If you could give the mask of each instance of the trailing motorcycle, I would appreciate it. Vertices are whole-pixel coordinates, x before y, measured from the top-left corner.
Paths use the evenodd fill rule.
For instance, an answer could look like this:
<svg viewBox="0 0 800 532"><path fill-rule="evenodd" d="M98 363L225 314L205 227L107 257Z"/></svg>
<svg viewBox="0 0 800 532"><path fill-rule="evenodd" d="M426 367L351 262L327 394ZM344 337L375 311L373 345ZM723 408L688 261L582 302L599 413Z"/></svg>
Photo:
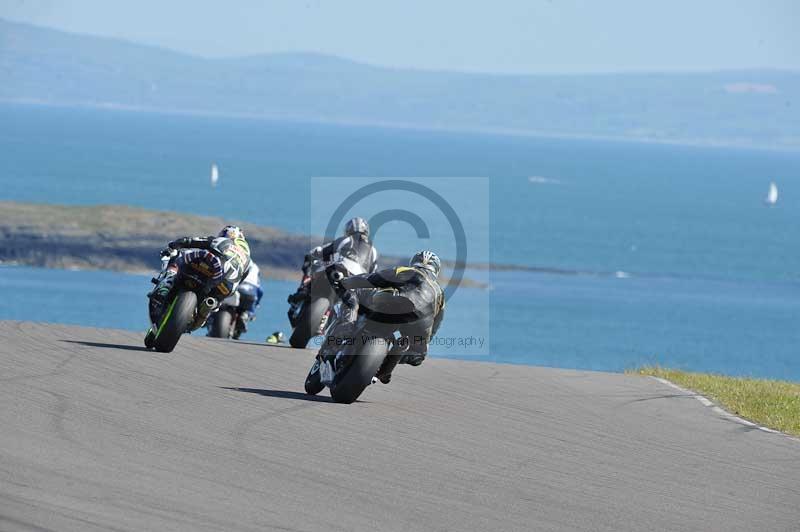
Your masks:
<svg viewBox="0 0 800 532"><path fill-rule="evenodd" d="M311 395L316 395L328 386L332 400L338 403L353 403L371 383L375 381L380 372L390 372L403 355L394 353L393 346L400 346L404 340L399 331L400 323L392 323L391 316L407 316L414 313L413 302L384 291L373 292L368 305L360 305L358 318L350 338L334 338L330 334L336 326L333 319L327 331L326 341L335 343L327 356L317 355L305 381L305 391ZM388 319L378 319L368 316L368 308L388 308L392 309Z"/></svg>

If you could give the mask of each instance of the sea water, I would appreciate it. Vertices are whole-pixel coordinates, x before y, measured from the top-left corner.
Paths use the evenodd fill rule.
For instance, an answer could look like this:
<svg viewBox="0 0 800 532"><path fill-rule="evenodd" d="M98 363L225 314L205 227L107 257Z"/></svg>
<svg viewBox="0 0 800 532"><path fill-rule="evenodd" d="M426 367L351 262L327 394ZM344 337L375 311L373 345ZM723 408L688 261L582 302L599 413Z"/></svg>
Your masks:
<svg viewBox="0 0 800 532"><path fill-rule="evenodd" d="M122 204L234 218L302 233L311 230L310 198L315 177L487 177L490 181L488 208L487 228L491 262L562 271L558 274L517 271L470 272L490 285L488 294L469 288L459 290L459 303L448 306L442 337L468 338L478 305L491 322L487 360L618 371L646 363L700 370L800 380L800 255L797 235L800 219L800 155L786 152L449 133L235 119L6 105L0 107L3 199L74 204ZM102 272L74 272L3 267L4 301L0 317L144 329L146 277ZM292 283L270 282L253 338L286 328L284 302ZM770 180L781 190L777 207L762 205ZM388 234L377 244L387 255L406 244ZM127 292L107 301L99 288L109 283ZM432 350L439 356L459 356L459 350L440 344ZM210 164L220 166L220 185L209 187Z"/></svg>

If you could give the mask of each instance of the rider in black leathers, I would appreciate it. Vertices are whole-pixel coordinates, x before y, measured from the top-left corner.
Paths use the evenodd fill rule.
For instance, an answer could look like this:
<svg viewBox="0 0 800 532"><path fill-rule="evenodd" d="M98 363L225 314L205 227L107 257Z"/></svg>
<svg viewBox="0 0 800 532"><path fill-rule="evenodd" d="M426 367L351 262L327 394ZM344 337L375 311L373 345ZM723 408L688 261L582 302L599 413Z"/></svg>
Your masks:
<svg viewBox="0 0 800 532"><path fill-rule="evenodd" d="M342 307L335 327L320 350L320 357L330 355L331 345L343 345L343 340L351 336L360 306L369 319L386 323L403 324L398 328L403 338L393 348L376 376L384 383L389 383L394 368L399 362L419 366L427 355L429 341L438 330L444 316L445 301L443 291L437 280L441 267L440 259L432 251L420 251L411 258L409 265L382 270L374 273L344 278L337 282L337 290L341 293Z"/></svg>
<svg viewBox="0 0 800 532"><path fill-rule="evenodd" d="M295 293L289 296L287 300L291 305L288 314L290 318L294 315L295 306L305 299L308 294L308 278L312 273L310 269L314 259L327 262L334 258L347 258L359 264L365 272L373 273L377 268L377 250L369 239L369 224L362 218L356 217L347 222L344 236L338 238L321 246L314 248L305 256L302 268L303 280Z"/></svg>

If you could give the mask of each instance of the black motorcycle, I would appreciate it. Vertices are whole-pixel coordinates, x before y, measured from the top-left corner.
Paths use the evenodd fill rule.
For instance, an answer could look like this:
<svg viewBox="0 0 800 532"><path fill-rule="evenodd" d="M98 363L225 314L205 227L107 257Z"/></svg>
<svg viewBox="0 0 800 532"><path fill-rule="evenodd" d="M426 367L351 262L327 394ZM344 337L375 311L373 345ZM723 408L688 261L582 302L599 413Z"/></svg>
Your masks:
<svg viewBox="0 0 800 532"><path fill-rule="evenodd" d="M311 395L317 395L325 386L329 388L332 399L338 403L353 403L370 384L374 382L380 370L390 370L401 358L401 354L393 354L393 347L401 342L399 327L407 320L403 317L414 315L414 304L409 300L378 290L373 293L369 304L362 304L359 308L359 315L351 338L340 339L327 335L325 341L335 343L332 354L323 359L318 354L309 372L305 382L305 391ZM387 308L390 304L393 310L383 319L370 315L369 308ZM335 324L333 319L327 333L334 329ZM383 304L382 298L388 302Z"/></svg>
<svg viewBox="0 0 800 532"><path fill-rule="evenodd" d="M211 313L218 305L218 300L208 295L225 282L220 275L214 273L216 264L220 259L209 252L188 253L180 255L174 265L177 269L168 292L161 305L151 298L149 310L152 325L146 335L144 342L146 347L167 353L173 351L183 333L194 331L203 326ZM157 285L160 280L155 278L150 281ZM218 271L222 271L221 265Z"/></svg>

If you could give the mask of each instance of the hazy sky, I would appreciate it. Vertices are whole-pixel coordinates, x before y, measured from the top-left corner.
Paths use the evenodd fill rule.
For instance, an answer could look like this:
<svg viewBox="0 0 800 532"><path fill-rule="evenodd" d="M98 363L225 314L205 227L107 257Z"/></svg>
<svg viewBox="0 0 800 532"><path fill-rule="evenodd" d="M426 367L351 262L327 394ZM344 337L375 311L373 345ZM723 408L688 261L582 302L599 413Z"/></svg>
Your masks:
<svg viewBox="0 0 800 532"><path fill-rule="evenodd" d="M615 0L558 1L520 0L492 1L448 0L361 1L343 0L234 0L229 2L199 0L0 0L0 17L82 33L118 37L200 55L218 57L284 51L316 51L387 66L495 72L585 72L635 70L683 70L764 67L800 69L800 0Z"/></svg>

